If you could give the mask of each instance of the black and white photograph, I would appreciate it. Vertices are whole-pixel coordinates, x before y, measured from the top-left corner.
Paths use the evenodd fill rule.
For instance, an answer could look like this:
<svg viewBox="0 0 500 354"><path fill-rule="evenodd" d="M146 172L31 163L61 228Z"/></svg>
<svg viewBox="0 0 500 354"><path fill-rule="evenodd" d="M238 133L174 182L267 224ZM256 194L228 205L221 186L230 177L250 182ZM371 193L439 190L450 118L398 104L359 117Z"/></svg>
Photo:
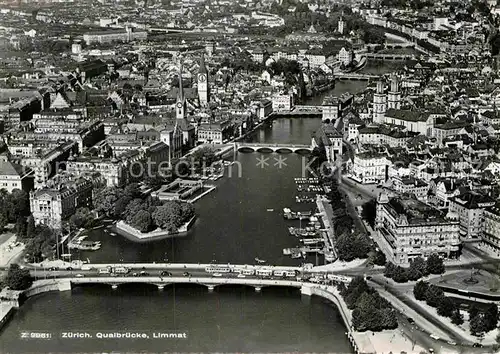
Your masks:
<svg viewBox="0 0 500 354"><path fill-rule="evenodd" d="M469 354L500 353L500 4L500 0L0 0L0 354L101 353L218 353Z"/></svg>

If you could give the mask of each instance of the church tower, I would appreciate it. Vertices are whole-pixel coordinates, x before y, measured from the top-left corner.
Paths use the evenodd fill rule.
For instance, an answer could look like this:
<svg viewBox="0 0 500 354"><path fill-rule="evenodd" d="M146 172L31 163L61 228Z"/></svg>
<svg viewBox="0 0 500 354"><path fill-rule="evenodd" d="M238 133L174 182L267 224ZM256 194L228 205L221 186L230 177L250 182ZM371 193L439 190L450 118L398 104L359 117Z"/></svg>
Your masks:
<svg viewBox="0 0 500 354"><path fill-rule="evenodd" d="M199 71L197 77L197 87L199 102L201 106L205 106L207 105L209 100L208 83L208 72L206 68L204 57L204 55L202 52Z"/></svg>
<svg viewBox="0 0 500 354"><path fill-rule="evenodd" d="M179 89L177 97L176 108L176 118L179 119L184 119L186 116L186 100L184 94L182 79L182 64L180 65L179 78Z"/></svg>
<svg viewBox="0 0 500 354"><path fill-rule="evenodd" d="M339 19L338 24L338 30L339 34L344 34L345 27L345 23L343 17L343 12Z"/></svg>
<svg viewBox="0 0 500 354"><path fill-rule="evenodd" d="M387 103L387 105L389 109L401 109L401 95L399 87L399 82L398 78L394 75L393 77L392 75L390 90L388 94Z"/></svg>
<svg viewBox="0 0 500 354"><path fill-rule="evenodd" d="M384 92L384 85L383 81L378 81L376 91L373 98L373 123L384 123L387 103L386 100L386 96Z"/></svg>

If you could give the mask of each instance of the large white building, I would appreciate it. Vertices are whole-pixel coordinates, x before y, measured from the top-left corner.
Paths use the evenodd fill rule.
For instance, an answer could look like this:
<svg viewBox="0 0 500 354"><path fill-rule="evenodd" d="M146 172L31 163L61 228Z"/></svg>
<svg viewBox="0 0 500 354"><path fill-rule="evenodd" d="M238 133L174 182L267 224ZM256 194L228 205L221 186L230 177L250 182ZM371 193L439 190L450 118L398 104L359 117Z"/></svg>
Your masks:
<svg viewBox="0 0 500 354"><path fill-rule="evenodd" d="M381 193L377 201L376 228L383 245L382 249L390 261L398 265L407 265L418 257L426 258L432 254L437 254L446 258L458 258L460 254L460 227L457 215L450 212L446 214L416 199L403 196L390 198L386 193Z"/></svg>
<svg viewBox="0 0 500 354"><path fill-rule="evenodd" d="M115 41L128 42L136 40L143 40L147 39L147 31L135 31L131 28L128 27L124 29L118 29L96 32L84 33L83 38L87 45L94 43L111 43Z"/></svg>
<svg viewBox="0 0 500 354"><path fill-rule="evenodd" d="M291 94L279 94L272 97L272 105L273 111L290 111L294 106L294 101L293 94L289 93Z"/></svg>
<svg viewBox="0 0 500 354"><path fill-rule="evenodd" d="M482 224L482 236L481 234L482 244L484 245L494 252L500 256L500 205L497 204L484 210Z"/></svg>
<svg viewBox="0 0 500 354"><path fill-rule="evenodd" d="M483 211L487 208L495 205L495 201L488 196L472 191L468 191L468 192L449 198L449 210L457 214L460 222L460 234L463 239L475 239L481 236L482 230Z"/></svg>
<svg viewBox="0 0 500 354"><path fill-rule="evenodd" d="M388 166L392 163L384 156L386 155L367 152L366 153L355 154L353 161L351 170L352 178L357 181L363 184L368 184L384 182L387 178L387 172Z"/></svg>
<svg viewBox="0 0 500 354"><path fill-rule="evenodd" d="M74 178L71 176L59 176L55 176L46 187L38 189L30 193L30 209L36 224L43 224L55 229L61 229L64 220L72 216L79 207L92 207L92 194L94 184L92 180L81 178Z"/></svg>

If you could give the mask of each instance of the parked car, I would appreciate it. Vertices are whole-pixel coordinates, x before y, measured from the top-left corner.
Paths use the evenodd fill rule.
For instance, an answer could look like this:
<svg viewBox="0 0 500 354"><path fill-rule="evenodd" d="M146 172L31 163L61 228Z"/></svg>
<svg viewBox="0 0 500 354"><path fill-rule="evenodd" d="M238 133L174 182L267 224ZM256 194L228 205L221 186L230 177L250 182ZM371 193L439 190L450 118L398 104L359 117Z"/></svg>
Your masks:
<svg viewBox="0 0 500 354"><path fill-rule="evenodd" d="M84 275L82 274L76 274L76 277L84 277Z"/></svg>
<svg viewBox="0 0 500 354"><path fill-rule="evenodd" d="M136 277L140 274L136 273L131 274L135 277Z"/></svg>
<svg viewBox="0 0 500 354"><path fill-rule="evenodd" d="M185 272L184 271L183 276L190 276L190 273L189 272Z"/></svg>
<svg viewBox="0 0 500 354"><path fill-rule="evenodd" d="M73 270L73 267L70 266L65 269L69 271Z"/></svg>
<svg viewBox="0 0 500 354"><path fill-rule="evenodd" d="M50 271L56 271L59 269L56 267L51 267L47 269Z"/></svg>
<svg viewBox="0 0 500 354"><path fill-rule="evenodd" d="M407 319L410 324L414 324L416 322L410 317L407 318Z"/></svg>
<svg viewBox="0 0 500 354"><path fill-rule="evenodd" d="M141 271L140 274L142 276L147 276L150 274L144 271Z"/></svg>
<svg viewBox="0 0 500 354"><path fill-rule="evenodd" d="M484 346L480 343L477 343L477 342L473 344L473 347L477 348L481 348Z"/></svg>
<svg viewBox="0 0 500 354"><path fill-rule="evenodd" d="M171 273L167 271L161 271L160 274L162 276L172 276L172 273Z"/></svg>
<svg viewBox="0 0 500 354"><path fill-rule="evenodd" d="M215 277L221 277L224 276L220 273L213 273L212 275Z"/></svg>

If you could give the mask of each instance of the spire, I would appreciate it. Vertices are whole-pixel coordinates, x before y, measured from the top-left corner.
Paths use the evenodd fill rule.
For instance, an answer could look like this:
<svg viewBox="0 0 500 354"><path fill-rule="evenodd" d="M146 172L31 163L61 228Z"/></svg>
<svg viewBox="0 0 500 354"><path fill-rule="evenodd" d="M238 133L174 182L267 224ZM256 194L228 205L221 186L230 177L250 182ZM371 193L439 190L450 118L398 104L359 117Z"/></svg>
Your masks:
<svg viewBox="0 0 500 354"><path fill-rule="evenodd" d="M203 52L201 55L200 64L199 73L202 74L207 74L207 71L205 63L204 54Z"/></svg>
<svg viewBox="0 0 500 354"><path fill-rule="evenodd" d="M184 95L182 79L182 64L180 64L179 71L179 76L178 78L179 82L179 86L178 99L177 97L178 102L183 102L184 100Z"/></svg>

